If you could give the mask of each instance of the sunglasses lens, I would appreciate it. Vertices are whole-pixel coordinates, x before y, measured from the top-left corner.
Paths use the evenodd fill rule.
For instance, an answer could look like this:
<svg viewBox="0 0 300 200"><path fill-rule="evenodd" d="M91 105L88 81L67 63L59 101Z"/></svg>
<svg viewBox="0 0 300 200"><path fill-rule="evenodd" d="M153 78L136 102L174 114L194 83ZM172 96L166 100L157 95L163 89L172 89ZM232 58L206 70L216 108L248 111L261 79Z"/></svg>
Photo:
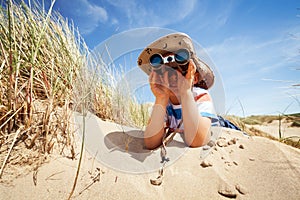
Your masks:
<svg viewBox="0 0 300 200"><path fill-rule="evenodd" d="M151 56L149 60L151 65L152 65L152 67L156 68L160 67L163 63L163 59L159 54L155 54Z"/></svg>
<svg viewBox="0 0 300 200"><path fill-rule="evenodd" d="M178 64L184 64L188 62L190 58L189 52L185 49L181 49L177 51L175 55L175 59Z"/></svg>

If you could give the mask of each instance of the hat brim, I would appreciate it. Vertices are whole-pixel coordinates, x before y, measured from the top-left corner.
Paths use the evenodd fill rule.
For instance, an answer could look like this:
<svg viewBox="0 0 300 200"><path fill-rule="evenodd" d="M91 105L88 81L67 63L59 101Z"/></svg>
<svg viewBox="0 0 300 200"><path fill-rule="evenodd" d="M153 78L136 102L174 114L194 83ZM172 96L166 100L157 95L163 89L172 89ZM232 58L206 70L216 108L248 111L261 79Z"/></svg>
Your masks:
<svg viewBox="0 0 300 200"><path fill-rule="evenodd" d="M145 73L149 75L152 71L152 67L149 61L150 57L154 54L160 54L164 55L165 53L174 52L180 49L187 49L191 54L191 58L193 60L200 75L199 80L199 84L201 88L208 89L213 85L214 81L214 76L213 72L209 66L197 57L194 48L192 40L187 34L181 33L174 33L162 37L158 39L146 47L141 53L138 58L138 65Z"/></svg>

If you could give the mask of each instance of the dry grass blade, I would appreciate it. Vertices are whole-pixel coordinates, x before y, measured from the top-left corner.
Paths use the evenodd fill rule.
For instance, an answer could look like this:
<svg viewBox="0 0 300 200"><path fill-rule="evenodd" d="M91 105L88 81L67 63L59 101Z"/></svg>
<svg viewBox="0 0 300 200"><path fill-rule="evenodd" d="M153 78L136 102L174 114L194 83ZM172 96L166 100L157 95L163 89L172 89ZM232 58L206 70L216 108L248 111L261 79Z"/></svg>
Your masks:
<svg viewBox="0 0 300 200"><path fill-rule="evenodd" d="M79 176L80 169L83 156L84 145L85 137L85 116L84 114L82 118L83 120L82 135L82 139L81 148L80 155L78 163L78 165L75 178L73 184L73 186L69 195L68 199L71 199L76 187L78 178ZM85 115L84 111L83 109L83 112Z"/></svg>
<svg viewBox="0 0 300 200"><path fill-rule="evenodd" d="M15 145L15 141L16 142L19 135L21 131L21 129L18 129L14 137L13 141L7 154L2 164L0 171L0 178L2 177L3 171L9 157L12 150Z"/></svg>
<svg viewBox="0 0 300 200"><path fill-rule="evenodd" d="M0 129L1 131L1 128L5 126L7 122L8 123L24 106L23 104L15 113L8 118L5 122L1 124ZM9 112L4 116L3 117L3 118L11 113Z"/></svg>

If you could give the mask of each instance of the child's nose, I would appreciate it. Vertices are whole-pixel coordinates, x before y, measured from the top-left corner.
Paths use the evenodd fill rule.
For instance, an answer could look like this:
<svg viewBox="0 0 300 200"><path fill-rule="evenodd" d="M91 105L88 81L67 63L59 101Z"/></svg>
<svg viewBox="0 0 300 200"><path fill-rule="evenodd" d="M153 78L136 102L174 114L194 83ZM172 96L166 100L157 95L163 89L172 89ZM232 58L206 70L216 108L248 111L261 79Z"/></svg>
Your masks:
<svg viewBox="0 0 300 200"><path fill-rule="evenodd" d="M175 81L177 81L177 74L175 70L170 71L168 72L169 74L168 75L170 80Z"/></svg>

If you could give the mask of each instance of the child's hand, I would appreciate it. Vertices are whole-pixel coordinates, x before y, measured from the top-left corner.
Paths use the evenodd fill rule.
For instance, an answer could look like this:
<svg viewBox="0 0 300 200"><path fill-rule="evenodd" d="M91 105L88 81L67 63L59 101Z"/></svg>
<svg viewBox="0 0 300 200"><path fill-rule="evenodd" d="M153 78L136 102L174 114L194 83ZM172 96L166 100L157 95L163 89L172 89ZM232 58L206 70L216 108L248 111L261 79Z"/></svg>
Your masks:
<svg viewBox="0 0 300 200"><path fill-rule="evenodd" d="M155 96L157 100L162 100L165 102L167 102L169 98L169 91L168 86L169 88L168 79L168 75L166 72L162 75L160 75L157 73L158 72L152 71L149 77L149 81L151 90L154 95Z"/></svg>
<svg viewBox="0 0 300 200"><path fill-rule="evenodd" d="M184 77L180 72L176 72L178 73L178 85L180 96L184 95L188 91L190 91L193 85L195 75L196 71L196 66L192 59L190 59L188 66L188 70L186 75Z"/></svg>

